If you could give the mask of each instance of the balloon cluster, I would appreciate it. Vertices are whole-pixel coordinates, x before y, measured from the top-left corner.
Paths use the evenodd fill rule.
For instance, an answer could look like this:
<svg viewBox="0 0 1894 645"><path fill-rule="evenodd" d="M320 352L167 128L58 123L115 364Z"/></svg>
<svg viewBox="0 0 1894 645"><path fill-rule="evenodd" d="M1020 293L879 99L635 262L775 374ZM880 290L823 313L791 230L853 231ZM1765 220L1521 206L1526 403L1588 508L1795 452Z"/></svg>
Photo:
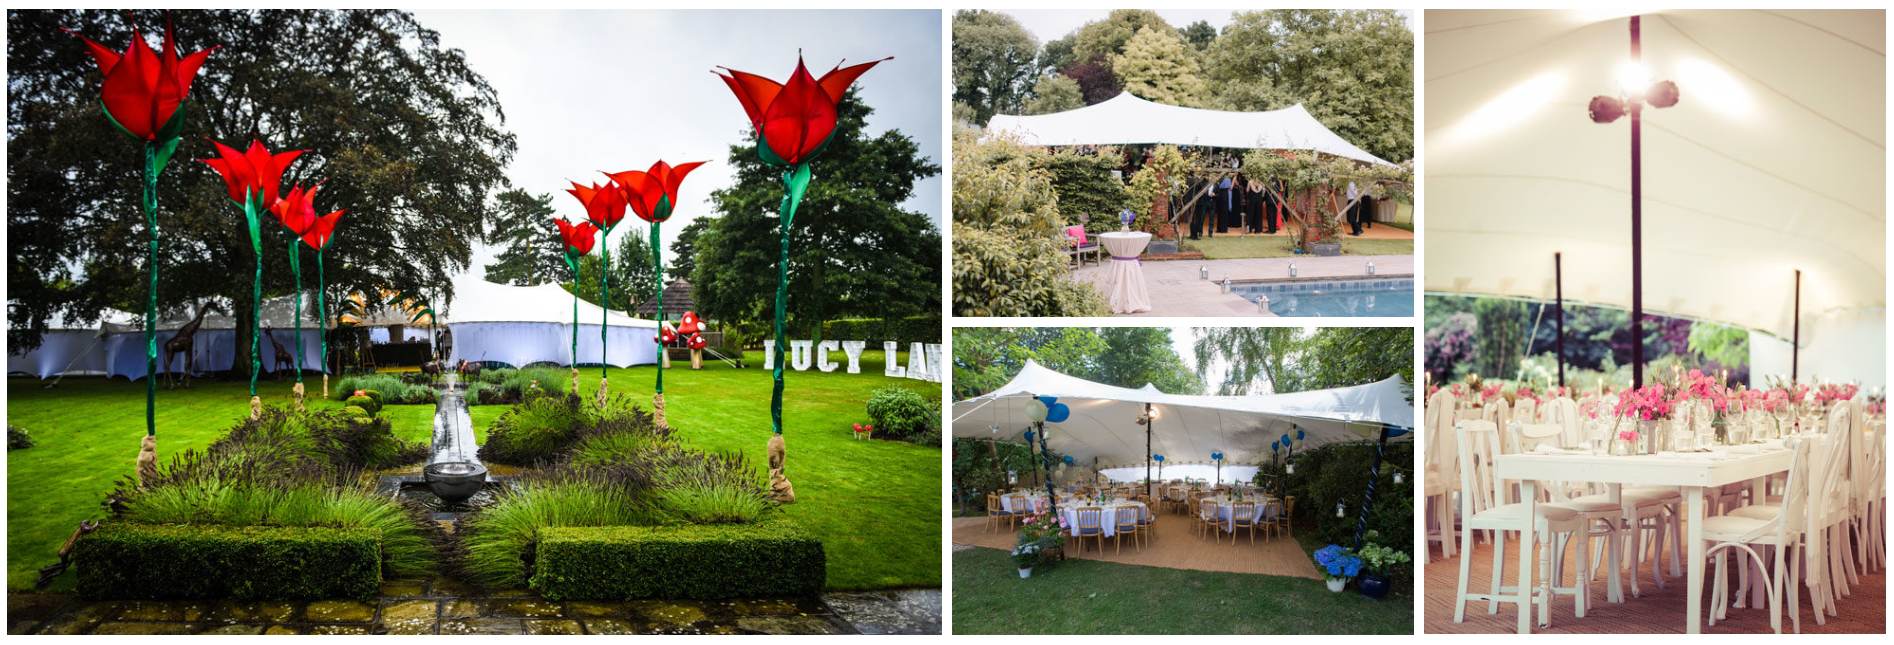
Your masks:
<svg viewBox="0 0 1894 645"><path fill-rule="evenodd" d="M1069 419L1070 410L1067 406L1056 402L1056 397L1046 396L1039 396L1028 404L1029 417L1036 422L1045 422L1058 423Z"/></svg>

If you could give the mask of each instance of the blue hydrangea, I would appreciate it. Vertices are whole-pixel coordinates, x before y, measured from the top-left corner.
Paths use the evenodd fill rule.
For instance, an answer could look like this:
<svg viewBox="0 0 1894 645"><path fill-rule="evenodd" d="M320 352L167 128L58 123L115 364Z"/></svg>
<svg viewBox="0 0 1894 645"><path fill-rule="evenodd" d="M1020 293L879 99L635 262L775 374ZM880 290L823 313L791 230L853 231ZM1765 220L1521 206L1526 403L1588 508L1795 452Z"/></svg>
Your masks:
<svg viewBox="0 0 1894 645"><path fill-rule="evenodd" d="M1336 545L1329 545L1317 551L1314 555L1314 560L1326 573L1330 577L1353 577L1359 574L1363 563L1361 559L1351 554L1345 549Z"/></svg>

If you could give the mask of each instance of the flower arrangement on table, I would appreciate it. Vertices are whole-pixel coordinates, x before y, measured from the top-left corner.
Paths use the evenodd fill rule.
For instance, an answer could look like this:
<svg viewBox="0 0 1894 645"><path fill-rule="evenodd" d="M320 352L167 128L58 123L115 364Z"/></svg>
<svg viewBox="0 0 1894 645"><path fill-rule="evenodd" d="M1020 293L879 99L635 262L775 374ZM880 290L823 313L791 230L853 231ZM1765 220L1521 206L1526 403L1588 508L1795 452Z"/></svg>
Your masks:
<svg viewBox="0 0 1894 645"><path fill-rule="evenodd" d="M1329 581L1344 580L1357 576L1361 572L1364 562L1350 549L1331 544L1315 552L1312 558L1325 577Z"/></svg>
<svg viewBox="0 0 1894 645"><path fill-rule="evenodd" d="M1824 406L1836 401L1844 401L1852 399L1858 391L1858 386L1853 384L1821 384L1814 391L1814 398L1817 404Z"/></svg>

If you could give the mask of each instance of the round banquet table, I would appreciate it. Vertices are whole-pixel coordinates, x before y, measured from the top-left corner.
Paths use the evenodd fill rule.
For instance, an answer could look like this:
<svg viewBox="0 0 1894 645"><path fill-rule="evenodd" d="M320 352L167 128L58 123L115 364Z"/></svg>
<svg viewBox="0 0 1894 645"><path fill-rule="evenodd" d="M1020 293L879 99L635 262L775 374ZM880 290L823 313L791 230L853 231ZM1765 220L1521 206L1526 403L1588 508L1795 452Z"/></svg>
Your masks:
<svg viewBox="0 0 1894 645"><path fill-rule="evenodd" d="M1065 519L1069 531L1076 531L1078 522L1076 509L1080 507L1093 506L1101 508L1100 523L1105 537L1115 537L1116 513L1119 508L1132 507L1139 510L1140 519L1148 519L1152 516L1144 503L1119 499L1107 504L1087 504L1080 500L1062 500L1059 505L1060 514Z"/></svg>
<svg viewBox="0 0 1894 645"><path fill-rule="evenodd" d="M1218 516L1225 531L1234 533L1235 529L1232 511L1235 503L1226 496L1216 496L1213 500L1218 506ZM1268 517L1265 511L1267 503L1275 500L1271 496L1246 496L1241 502L1254 502L1257 516L1256 521L1260 522Z"/></svg>
<svg viewBox="0 0 1894 645"><path fill-rule="evenodd" d="M1139 256L1151 239L1150 233L1130 231L1103 232L1097 236L1102 246L1112 256L1112 263L1106 274L1109 284L1107 298L1113 313L1133 313L1151 311L1151 305L1144 281Z"/></svg>

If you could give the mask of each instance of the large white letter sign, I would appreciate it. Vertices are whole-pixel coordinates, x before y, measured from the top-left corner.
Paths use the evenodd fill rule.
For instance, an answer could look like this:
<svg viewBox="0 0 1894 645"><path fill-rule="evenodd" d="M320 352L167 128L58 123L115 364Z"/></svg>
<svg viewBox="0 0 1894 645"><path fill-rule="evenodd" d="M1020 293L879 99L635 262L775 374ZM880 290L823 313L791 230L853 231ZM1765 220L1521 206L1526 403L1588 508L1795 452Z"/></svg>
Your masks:
<svg viewBox="0 0 1894 645"><path fill-rule="evenodd" d="M832 372L841 364L830 362L828 359L829 352L838 351L839 347L838 342L833 340L824 340L818 344L815 351L816 365L819 370L823 372Z"/></svg>
<svg viewBox="0 0 1894 645"><path fill-rule="evenodd" d="M765 370L773 370L775 354L774 347L775 343L774 340L763 340L765 361L763 368Z"/></svg>
<svg viewBox="0 0 1894 645"><path fill-rule="evenodd" d="M928 380L928 369L925 349L923 343L915 342L910 344L906 378L920 380Z"/></svg>
<svg viewBox="0 0 1894 645"><path fill-rule="evenodd" d="M906 376L906 369L900 366L898 359L898 344L894 341L883 341L885 366L884 375L893 378L900 378Z"/></svg>
<svg viewBox="0 0 1894 645"><path fill-rule="evenodd" d="M846 355L848 360L846 373L852 374L856 374L860 373L859 362L859 358L865 348L866 344L864 341L842 341L841 346Z"/></svg>
<svg viewBox="0 0 1894 645"><path fill-rule="evenodd" d="M943 347L939 344L929 344L925 346L925 355L928 367L928 381L938 383L942 381L942 359L941 352Z"/></svg>
<svg viewBox="0 0 1894 645"><path fill-rule="evenodd" d="M812 353L814 341L810 340L791 340L790 345L790 367L797 371L806 371L812 363Z"/></svg>

